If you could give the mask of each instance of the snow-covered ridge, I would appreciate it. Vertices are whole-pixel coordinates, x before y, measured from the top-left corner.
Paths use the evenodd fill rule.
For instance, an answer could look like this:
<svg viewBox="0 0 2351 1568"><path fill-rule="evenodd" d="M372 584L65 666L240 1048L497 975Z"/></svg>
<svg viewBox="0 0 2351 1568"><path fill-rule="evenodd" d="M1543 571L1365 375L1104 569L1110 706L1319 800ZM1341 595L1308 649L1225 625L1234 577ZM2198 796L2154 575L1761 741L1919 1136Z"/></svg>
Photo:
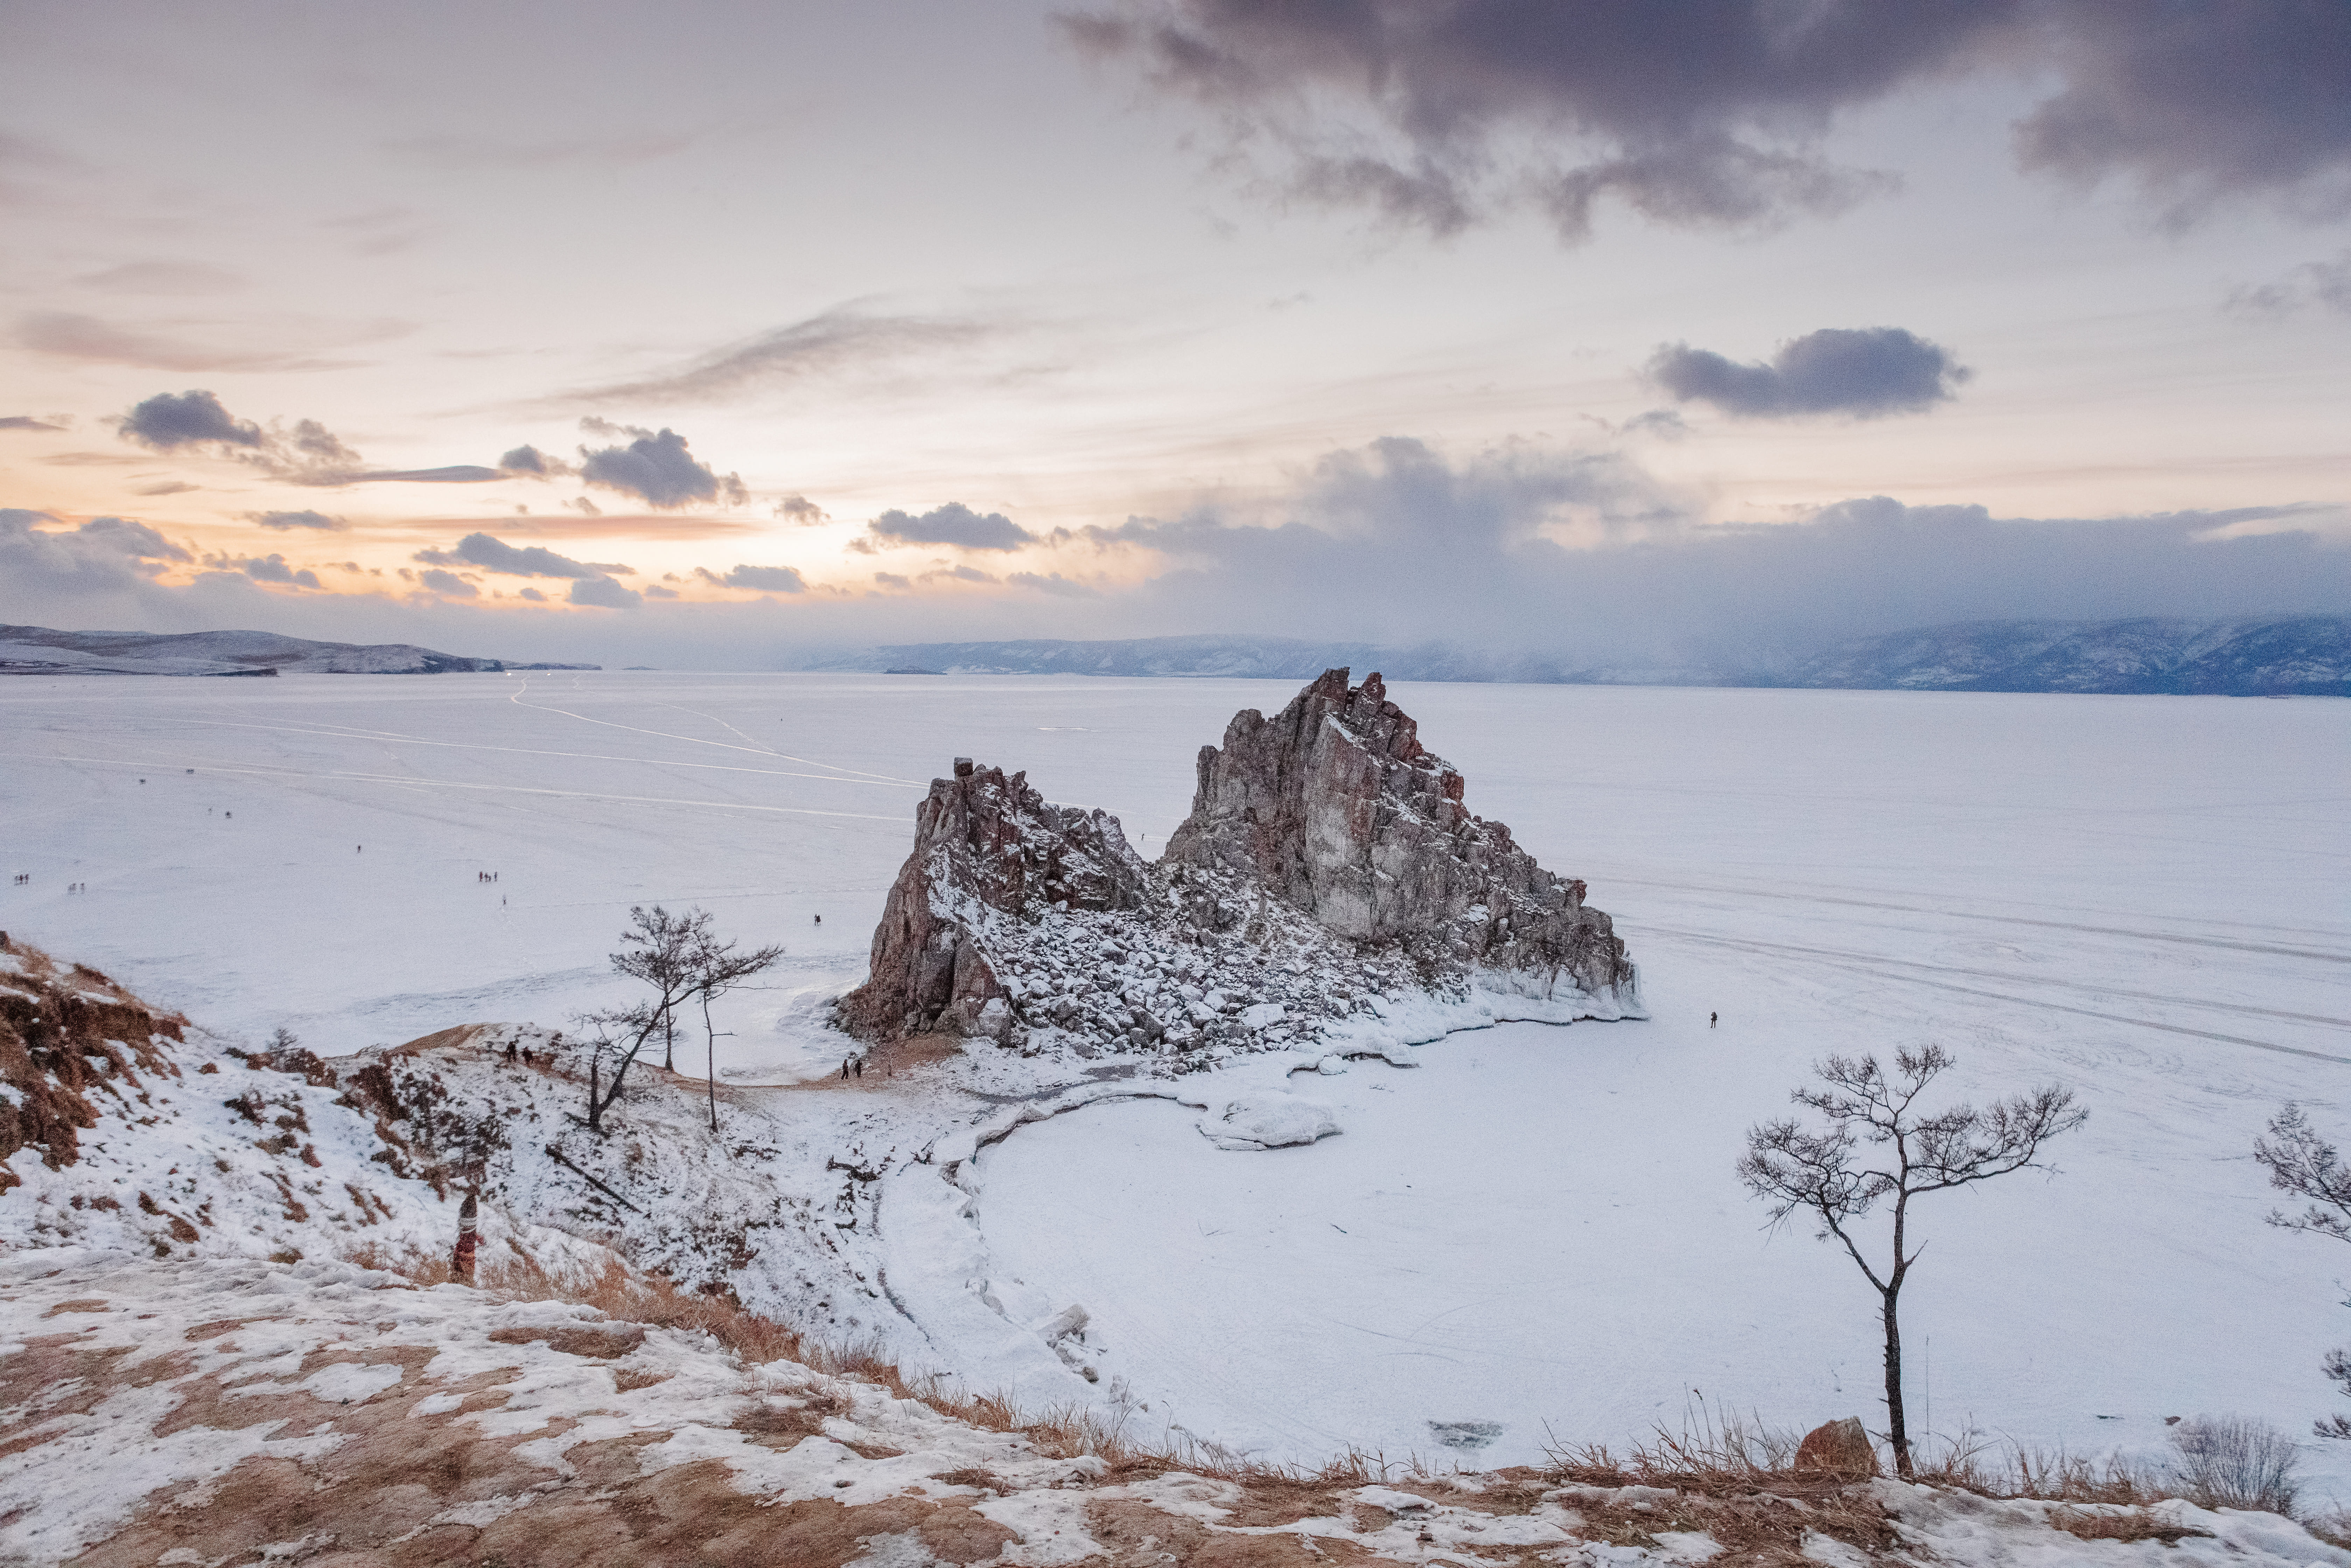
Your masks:
<svg viewBox="0 0 2351 1568"><path fill-rule="evenodd" d="M33 626L0 626L0 674L150 674L195 676L266 676L280 674L428 674L521 670L591 670L600 665L530 664L448 654L411 644L360 645L307 640L252 630L171 634L120 632L69 632Z"/></svg>

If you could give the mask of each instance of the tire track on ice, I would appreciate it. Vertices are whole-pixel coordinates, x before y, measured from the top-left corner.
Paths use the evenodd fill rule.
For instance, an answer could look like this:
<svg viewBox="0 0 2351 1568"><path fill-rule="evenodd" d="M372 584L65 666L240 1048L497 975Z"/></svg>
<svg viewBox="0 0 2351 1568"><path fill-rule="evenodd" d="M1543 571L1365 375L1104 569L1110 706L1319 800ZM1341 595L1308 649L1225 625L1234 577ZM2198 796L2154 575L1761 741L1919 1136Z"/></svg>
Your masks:
<svg viewBox="0 0 2351 1568"><path fill-rule="evenodd" d="M2351 1066L2351 1058L2249 1038L2111 1013L2042 999L1953 984L1839 958L1816 959L1825 967L1894 981L2189 1037L2244 1046L2282 1054ZM1778 946L1649 927L1653 934L1738 950L1764 953L1782 950Z"/></svg>

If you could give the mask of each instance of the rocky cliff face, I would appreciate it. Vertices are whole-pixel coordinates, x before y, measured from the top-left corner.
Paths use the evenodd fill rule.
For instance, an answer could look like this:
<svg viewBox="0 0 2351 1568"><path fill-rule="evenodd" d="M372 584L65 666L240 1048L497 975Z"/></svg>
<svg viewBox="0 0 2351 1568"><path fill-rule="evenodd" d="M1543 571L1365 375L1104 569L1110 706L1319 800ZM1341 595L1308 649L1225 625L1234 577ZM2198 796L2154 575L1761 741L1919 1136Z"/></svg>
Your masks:
<svg viewBox="0 0 2351 1568"><path fill-rule="evenodd" d="M1405 1011L1423 1020L1502 996L1525 1017L1620 1017L1637 1010L1635 973L1605 915L1583 906L1584 884L1547 873L1512 841L1508 828L1468 812L1462 775L1420 745L1414 721L1387 698L1377 674L1353 688L1343 669L1327 672L1271 720L1252 709L1235 716L1221 747L1203 747L1194 809L1156 865L1143 863L1107 813L1050 804L1019 775L958 761L918 809L915 846L893 888L873 941L871 979L839 1004L842 1026L870 1040L937 1030L1030 1049L1041 1031L1056 1031L1081 1051L1284 1048L1369 1036Z"/></svg>
<svg viewBox="0 0 2351 1568"><path fill-rule="evenodd" d="M999 969L1005 948L1050 908L1103 913L1137 910L1147 898L1149 873L1108 813L1049 804L1020 772L1010 775L957 758L952 778L936 779L917 811L915 848L894 882L872 942L870 982L842 999L841 1017L853 1032L871 1038L935 1030L1006 1040L1016 1021Z"/></svg>
<svg viewBox="0 0 2351 1568"><path fill-rule="evenodd" d="M1228 724L1223 747L1202 747L1194 810L1171 840L1164 862L1249 876L1327 928L1359 942L1407 944L1438 964L1449 961L1524 972L1564 971L1586 992L1614 992L1634 977L1606 915L1583 907L1585 883L1546 872L1511 841L1509 828L1468 812L1463 775L1420 745L1416 723L1387 697L1378 674L1350 688L1344 668L1326 672L1272 719L1245 709Z"/></svg>

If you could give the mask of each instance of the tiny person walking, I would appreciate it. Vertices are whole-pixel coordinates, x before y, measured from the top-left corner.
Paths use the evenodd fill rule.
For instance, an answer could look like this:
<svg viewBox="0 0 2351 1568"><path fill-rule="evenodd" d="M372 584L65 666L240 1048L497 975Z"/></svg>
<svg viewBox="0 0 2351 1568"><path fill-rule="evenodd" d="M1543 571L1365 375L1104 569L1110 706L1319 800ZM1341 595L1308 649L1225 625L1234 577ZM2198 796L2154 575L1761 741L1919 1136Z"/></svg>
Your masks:
<svg viewBox="0 0 2351 1568"><path fill-rule="evenodd" d="M1709 1029L1716 1028L1719 1020L1719 1013L1710 1011L1709 1016Z"/></svg>

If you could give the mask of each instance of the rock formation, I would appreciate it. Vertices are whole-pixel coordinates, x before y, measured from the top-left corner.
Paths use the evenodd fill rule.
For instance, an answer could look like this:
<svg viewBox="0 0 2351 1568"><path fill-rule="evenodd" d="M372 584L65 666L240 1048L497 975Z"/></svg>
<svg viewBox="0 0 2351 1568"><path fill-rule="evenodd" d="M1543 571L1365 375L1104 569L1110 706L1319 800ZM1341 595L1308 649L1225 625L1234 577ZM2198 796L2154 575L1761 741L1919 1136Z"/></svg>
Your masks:
<svg viewBox="0 0 2351 1568"><path fill-rule="evenodd" d="M1475 816L1465 808L1463 775L1420 745L1416 722L1387 699L1378 673L1351 689L1344 668L1326 672L1271 720L1247 709L1229 722L1223 747L1203 747L1193 812L1169 841L1166 863L1249 875L1332 932L1363 942L1401 942L1428 950L1434 958L1517 971L1566 972L1587 993L1613 992L1633 977L1606 915L1583 907L1586 884L1549 873L1512 841L1508 826Z"/></svg>
<svg viewBox="0 0 2351 1568"><path fill-rule="evenodd" d="M1414 721L1388 700L1377 674L1353 688L1342 669L1326 672L1270 721L1254 709L1235 716L1221 747L1203 747L1194 809L1156 865L1142 862L1109 814L1047 803L1024 778L957 759L954 778L936 779L917 814L915 847L893 886L873 940L870 981L841 1000L841 1025L869 1040L937 1031L1033 1050L1037 1031L1058 1030L1081 1051L1289 1047L1374 1037L1401 1009L1433 1015L1505 997L1518 1017L1617 1017L1638 1011L1635 975L1604 914L1583 906L1584 883L1549 873L1512 841L1508 828L1468 812L1462 775L1420 746Z"/></svg>

